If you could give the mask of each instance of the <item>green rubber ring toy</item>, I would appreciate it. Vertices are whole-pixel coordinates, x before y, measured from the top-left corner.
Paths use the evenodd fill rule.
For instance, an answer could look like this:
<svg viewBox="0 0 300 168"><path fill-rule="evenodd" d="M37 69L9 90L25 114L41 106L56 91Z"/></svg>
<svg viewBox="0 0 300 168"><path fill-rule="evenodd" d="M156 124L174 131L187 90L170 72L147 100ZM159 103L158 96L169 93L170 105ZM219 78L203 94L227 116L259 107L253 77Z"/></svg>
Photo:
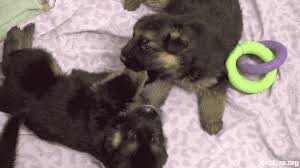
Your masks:
<svg viewBox="0 0 300 168"><path fill-rule="evenodd" d="M261 44L257 42L243 42L239 44L238 44L234 50L231 53L226 62L226 66L230 83L238 90L243 92L246 93L252 94L261 92L267 89L272 86L272 85L276 79L277 73L277 69L271 71L265 74L265 75L262 79L255 81L248 80L240 74L237 68L237 61L240 56L247 54L252 54L257 56L261 58L264 62L268 62L272 60L274 57L274 53L273 55L272 51L262 44Z"/></svg>

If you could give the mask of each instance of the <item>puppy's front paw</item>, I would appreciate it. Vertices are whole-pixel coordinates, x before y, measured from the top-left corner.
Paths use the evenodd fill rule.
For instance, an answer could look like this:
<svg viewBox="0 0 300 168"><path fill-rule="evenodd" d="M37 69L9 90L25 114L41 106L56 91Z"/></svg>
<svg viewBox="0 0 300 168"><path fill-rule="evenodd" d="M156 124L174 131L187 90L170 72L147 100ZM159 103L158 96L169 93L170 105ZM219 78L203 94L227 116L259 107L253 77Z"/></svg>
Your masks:
<svg viewBox="0 0 300 168"><path fill-rule="evenodd" d="M204 130L211 135L216 134L222 129L223 123L222 119L225 106L225 101L226 97L225 92L218 91L218 92L214 90L207 90L203 93L199 95L199 105L201 125Z"/></svg>
<svg viewBox="0 0 300 168"><path fill-rule="evenodd" d="M210 121L207 122L203 120L201 121L201 125L204 131L205 130L208 134L213 135L217 134L222 128L223 124L223 121L222 120Z"/></svg>
<svg viewBox="0 0 300 168"><path fill-rule="evenodd" d="M140 0L125 0L124 8L129 11L134 11L135 10L140 6L141 2Z"/></svg>
<svg viewBox="0 0 300 168"><path fill-rule="evenodd" d="M33 36L35 29L35 24L33 23L26 25L23 30L24 34L23 44L23 48L31 48L33 43Z"/></svg>
<svg viewBox="0 0 300 168"><path fill-rule="evenodd" d="M17 50L22 48L23 32L21 29L15 26L15 27L12 28L8 31L7 36L4 42L5 47L4 49L5 51L5 49L10 51L13 50Z"/></svg>

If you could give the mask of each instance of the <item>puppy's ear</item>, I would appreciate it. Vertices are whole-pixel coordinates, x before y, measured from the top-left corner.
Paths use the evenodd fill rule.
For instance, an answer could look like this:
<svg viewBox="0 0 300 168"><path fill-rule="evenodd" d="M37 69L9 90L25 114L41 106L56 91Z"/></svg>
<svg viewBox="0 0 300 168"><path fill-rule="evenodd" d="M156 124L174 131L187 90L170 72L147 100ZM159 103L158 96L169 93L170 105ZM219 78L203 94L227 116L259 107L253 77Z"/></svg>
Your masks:
<svg viewBox="0 0 300 168"><path fill-rule="evenodd" d="M143 88L145 83L147 79L147 73L145 72L134 72L129 70L125 70L124 73L121 74L111 79L104 83L101 87L101 94L105 93L105 97L106 96L111 99L124 102L128 102L136 98L140 93Z"/></svg>

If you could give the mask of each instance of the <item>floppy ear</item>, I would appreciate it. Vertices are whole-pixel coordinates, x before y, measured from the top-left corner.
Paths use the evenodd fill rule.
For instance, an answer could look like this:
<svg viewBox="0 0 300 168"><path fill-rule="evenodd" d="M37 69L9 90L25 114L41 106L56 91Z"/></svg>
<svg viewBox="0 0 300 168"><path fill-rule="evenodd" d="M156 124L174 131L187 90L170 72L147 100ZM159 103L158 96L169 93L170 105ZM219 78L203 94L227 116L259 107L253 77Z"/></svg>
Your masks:
<svg viewBox="0 0 300 168"><path fill-rule="evenodd" d="M187 41L183 35L183 26L181 25L172 25L170 30L167 36L165 36L164 41L164 45L168 52L175 53L180 52L180 51L188 46L188 42Z"/></svg>
<svg viewBox="0 0 300 168"><path fill-rule="evenodd" d="M141 92L143 88L148 77L146 72L136 72L129 70L124 70L124 72L108 80L101 85L101 94L106 96L111 99L124 102L128 102L131 101L137 97Z"/></svg>

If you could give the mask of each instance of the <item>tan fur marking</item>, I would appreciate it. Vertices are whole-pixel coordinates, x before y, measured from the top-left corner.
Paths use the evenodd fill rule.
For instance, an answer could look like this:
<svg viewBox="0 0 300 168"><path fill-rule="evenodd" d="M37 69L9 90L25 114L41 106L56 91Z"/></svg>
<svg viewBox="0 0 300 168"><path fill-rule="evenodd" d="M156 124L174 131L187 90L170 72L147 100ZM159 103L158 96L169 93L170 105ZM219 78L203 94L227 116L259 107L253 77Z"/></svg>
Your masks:
<svg viewBox="0 0 300 168"><path fill-rule="evenodd" d="M165 53L161 53L159 56L159 58L158 58L160 62L164 63L164 67L167 68L169 68L178 64L178 63L177 59L174 55L170 54L163 52Z"/></svg>
<svg viewBox="0 0 300 168"><path fill-rule="evenodd" d="M178 31L175 31L171 32L170 36L171 34L171 39L176 39L180 37L181 35Z"/></svg>
<svg viewBox="0 0 300 168"><path fill-rule="evenodd" d="M63 74L63 73L60 67L54 58L53 60L52 58L51 68L55 76L59 76Z"/></svg>
<svg viewBox="0 0 300 168"><path fill-rule="evenodd" d="M170 0L146 0L146 4L151 7L155 10L160 10L164 8L169 4Z"/></svg>
<svg viewBox="0 0 300 168"><path fill-rule="evenodd" d="M157 34L151 31L148 31L144 33L144 35L147 39L151 40L155 38L153 37Z"/></svg>
<svg viewBox="0 0 300 168"><path fill-rule="evenodd" d="M120 131L116 131L113 135L112 140L112 146L115 148L119 147L122 141L122 136Z"/></svg>

